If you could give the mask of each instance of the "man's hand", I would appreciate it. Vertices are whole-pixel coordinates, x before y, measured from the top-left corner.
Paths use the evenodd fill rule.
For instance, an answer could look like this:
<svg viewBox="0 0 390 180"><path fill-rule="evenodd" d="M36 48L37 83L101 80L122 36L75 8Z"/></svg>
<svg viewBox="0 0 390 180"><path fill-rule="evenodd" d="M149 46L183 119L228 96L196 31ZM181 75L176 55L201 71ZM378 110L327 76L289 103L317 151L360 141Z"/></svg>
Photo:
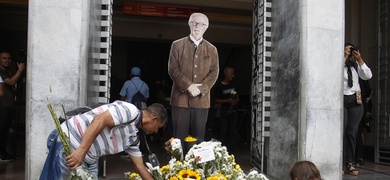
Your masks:
<svg viewBox="0 0 390 180"><path fill-rule="evenodd" d="M194 97L199 95L200 93L200 91L198 87L199 86L203 85L201 84L191 84L188 89L187 89L190 94Z"/></svg>
<svg viewBox="0 0 390 180"><path fill-rule="evenodd" d="M87 151L85 151L79 148L75 149L70 155L65 158L67 166L71 169L75 169L82 164L86 155Z"/></svg>
<svg viewBox="0 0 390 180"><path fill-rule="evenodd" d="M18 63L20 62L17 63L18 71L19 71L23 72L25 69L25 63Z"/></svg>
<svg viewBox="0 0 390 180"><path fill-rule="evenodd" d="M360 66L364 64L364 61L361 56L360 51L352 51L352 54L359 64Z"/></svg>

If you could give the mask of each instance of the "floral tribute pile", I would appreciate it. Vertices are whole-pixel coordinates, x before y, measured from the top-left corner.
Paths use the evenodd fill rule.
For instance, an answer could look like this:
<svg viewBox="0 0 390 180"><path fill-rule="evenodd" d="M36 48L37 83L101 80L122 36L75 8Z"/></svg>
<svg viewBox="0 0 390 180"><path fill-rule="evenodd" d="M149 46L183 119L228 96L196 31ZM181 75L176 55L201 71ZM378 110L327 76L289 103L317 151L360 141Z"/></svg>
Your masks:
<svg viewBox="0 0 390 180"><path fill-rule="evenodd" d="M154 169L150 163L146 163L148 168L155 180L269 180L266 176L260 173L255 170L251 170L248 174L245 174L238 164L235 161L234 155L229 155L225 146L222 146L220 141L206 141L193 146L188 152L183 160L177 159L179 151L183 152L181 145L175 144L181 140L175 139L171 139L169 145L166 149L172 156L171 159L167 165L161 167L154 167ZM141 177L136 173L126 172L125 176L132 180L141 180ZM177 153L170 153L175 152L175 148Z"/></svg>

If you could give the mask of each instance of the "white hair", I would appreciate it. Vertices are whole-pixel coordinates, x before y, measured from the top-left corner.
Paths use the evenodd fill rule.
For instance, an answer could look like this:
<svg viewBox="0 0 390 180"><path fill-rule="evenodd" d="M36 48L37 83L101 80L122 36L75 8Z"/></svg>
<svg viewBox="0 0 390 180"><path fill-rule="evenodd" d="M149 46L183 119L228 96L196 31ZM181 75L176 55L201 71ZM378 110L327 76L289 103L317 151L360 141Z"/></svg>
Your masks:
<svg viewBox="0 0 390 180"><path fill-rule="evenodd" d="M192 20L194 16L203 16L205 18L206 22L206 29L209 25L209 20L207 16L205 14L196 12L194 14L193 12L189 18L188 22L189 24Z"/></svg>

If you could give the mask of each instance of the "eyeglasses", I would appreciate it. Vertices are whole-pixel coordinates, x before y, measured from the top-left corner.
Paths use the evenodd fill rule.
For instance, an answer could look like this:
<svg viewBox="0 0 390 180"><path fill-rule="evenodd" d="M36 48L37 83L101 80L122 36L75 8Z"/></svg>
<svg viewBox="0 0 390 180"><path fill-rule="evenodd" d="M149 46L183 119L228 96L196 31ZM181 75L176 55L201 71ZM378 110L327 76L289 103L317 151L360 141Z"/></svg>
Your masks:
<svg viewBox="0 0 390 180"><path fill-rule="evenodd" d="M206 24L202 22L190 21L189 24L193 26L196 26L201 27L206 26Z"/></svg>

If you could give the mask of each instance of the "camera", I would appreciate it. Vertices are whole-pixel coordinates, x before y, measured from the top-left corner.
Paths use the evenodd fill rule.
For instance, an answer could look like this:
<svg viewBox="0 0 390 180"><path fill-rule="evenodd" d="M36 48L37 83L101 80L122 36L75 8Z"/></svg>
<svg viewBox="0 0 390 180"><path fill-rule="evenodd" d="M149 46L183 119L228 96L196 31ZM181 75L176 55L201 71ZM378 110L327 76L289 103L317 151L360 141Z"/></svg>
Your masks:
<svg viewBox="0 0 390 180"><path fill-rule="evenodd" d="M21 49L17 52L16 56L17 54L17 62L24 63L26 63L27 58L27 54L26 50L22 49Z"/></svg>
<svg viewBox="0 0 390 180"><path fill-rule="evenodd" d="M351 55L353 51L358 51L358 48L356 47L352 47L354 46L350 47L350 53Z"/></svg>

